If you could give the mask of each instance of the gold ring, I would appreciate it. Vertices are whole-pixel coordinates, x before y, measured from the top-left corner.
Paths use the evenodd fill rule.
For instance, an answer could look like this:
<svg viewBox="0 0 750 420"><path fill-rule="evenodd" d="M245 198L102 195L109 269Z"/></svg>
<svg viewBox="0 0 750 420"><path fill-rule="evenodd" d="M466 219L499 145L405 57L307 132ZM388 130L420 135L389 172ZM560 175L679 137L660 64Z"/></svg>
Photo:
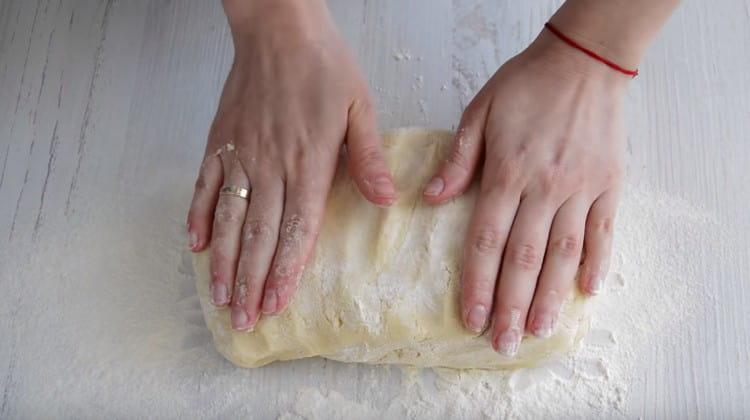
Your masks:
<svg viewBox="0 0 750 420"><path fill-rule="evenodd" d="M238 197L244 199L248 199L250 194L250 190L242 187L236 186L223 186L220 191L220 195L229 195Z"/></svg>

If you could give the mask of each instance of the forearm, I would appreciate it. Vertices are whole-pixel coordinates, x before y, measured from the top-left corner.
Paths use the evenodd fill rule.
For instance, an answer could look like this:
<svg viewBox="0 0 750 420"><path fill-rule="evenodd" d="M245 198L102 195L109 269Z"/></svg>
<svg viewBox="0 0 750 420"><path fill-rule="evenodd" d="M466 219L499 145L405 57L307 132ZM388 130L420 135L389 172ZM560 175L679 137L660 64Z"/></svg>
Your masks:
<svg viewBox="0 0 750 420"><path fill-rule="evenodd" d="M584 46L625 67L636 69L647 49L664 23L679 3L679 0L567 0L549 21L568 36Z"/></svg>

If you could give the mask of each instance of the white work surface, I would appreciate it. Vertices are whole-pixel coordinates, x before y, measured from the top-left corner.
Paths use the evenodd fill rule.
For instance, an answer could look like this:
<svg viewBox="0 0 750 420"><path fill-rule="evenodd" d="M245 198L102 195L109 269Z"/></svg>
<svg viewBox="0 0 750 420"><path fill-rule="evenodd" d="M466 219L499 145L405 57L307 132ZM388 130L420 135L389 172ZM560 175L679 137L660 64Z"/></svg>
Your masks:
<svg viewBox="0 0 750 420"><path fill-rule="evenodd" d="M232 55L231 40L219 2L199 0L148 1L2 0L0 10L0 418L53 417L274 417L285 410L283 397L306 385L335 390L346 397L378 408L399 392L399 369L335 363L317 358L251 370L235 368L214 351L198 305L183 231L185 215L207 132ZM744 237L730 248L706 241L699 276L713 295L712 306L684 328L689 331L679 351L662 351L655 336L652 355L643 360L639 383L630 386L630 418L750 417L750 252L750 176L750 0L687 1L668 22L627 93L629 182L679 197L712 213L723 227ZM338 0L329 2L341 30L359 58L376 97L382 130L413 125L453 129L462 108L495 68L530 42L557 6L558 1L462 0ZM373 375L383 369L382 380L393 385L381 394L370 389Z"/></svg>

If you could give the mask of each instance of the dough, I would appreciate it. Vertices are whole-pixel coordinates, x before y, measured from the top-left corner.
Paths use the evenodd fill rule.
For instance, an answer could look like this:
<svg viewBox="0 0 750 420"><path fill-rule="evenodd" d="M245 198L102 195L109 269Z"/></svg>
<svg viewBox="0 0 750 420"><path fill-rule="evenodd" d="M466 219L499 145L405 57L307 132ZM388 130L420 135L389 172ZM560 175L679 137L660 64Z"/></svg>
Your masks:
<svg viewBox="0 0 750 420"><path fill-rule="evenodd" d="M441 206L427 206L421 200L421 191L451 146L451 132L411 128L397 130L384 137L384 149L400 193L398 201L388 209L380 208L364 200L341 164L336 174L316 250L301 279L299 288L286 311L278 317L262 317L253 332L235 332L230 327L229 310L214 307L209 300L208 252L197 254L194 259L198 291L206 322L212 333L217 350L234 364L246 367L257 367L276 361L318 356L346 362L406 364L423 367L481 368L494 369L533 365L549 355L569 350L578 342L585 329L583 297L571 296L561 314L555 334L545 340L525 336L516 357L505 357L492 350L487 335L477 336L463 327L459 312L459 287L463 241L478 189L476 183L463 196Z"/></svg>

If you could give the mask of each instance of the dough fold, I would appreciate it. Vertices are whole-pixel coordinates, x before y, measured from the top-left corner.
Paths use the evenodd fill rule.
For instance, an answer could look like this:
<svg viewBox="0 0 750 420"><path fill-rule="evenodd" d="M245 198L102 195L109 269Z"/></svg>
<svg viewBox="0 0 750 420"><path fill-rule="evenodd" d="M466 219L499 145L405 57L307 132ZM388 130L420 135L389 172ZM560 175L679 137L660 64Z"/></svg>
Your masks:
<svg viewBox="0 0 750 420"><path fill-rule="evenodd" d="M302 276L298 290L284 314L273 317L262 317L253 332L239 332L231 330L228 309L216 308L210 303L208 252L194 255L198 292L206 323L212 333L216 349L235 365L246 367L257 367L276 361L318 356L340 361L381 364L402 364L425 367L502 369L534 365L546 357L572 349L585 331L584 298L573 294L564 305L555 333L548 339L525 337L516 357L509 358L492 351L487 336L473 334L462 326L458 304L463 240L478 191L477 181L461 197L440 206L428 206L421 199L422 189L452 146L452 132L413 128L395 130L384 137L384 151L399 191L399 198L389 209L382 209L364 200L348 176L343 163L339 165L328 201L327 208L315 251Z"/></svg>

